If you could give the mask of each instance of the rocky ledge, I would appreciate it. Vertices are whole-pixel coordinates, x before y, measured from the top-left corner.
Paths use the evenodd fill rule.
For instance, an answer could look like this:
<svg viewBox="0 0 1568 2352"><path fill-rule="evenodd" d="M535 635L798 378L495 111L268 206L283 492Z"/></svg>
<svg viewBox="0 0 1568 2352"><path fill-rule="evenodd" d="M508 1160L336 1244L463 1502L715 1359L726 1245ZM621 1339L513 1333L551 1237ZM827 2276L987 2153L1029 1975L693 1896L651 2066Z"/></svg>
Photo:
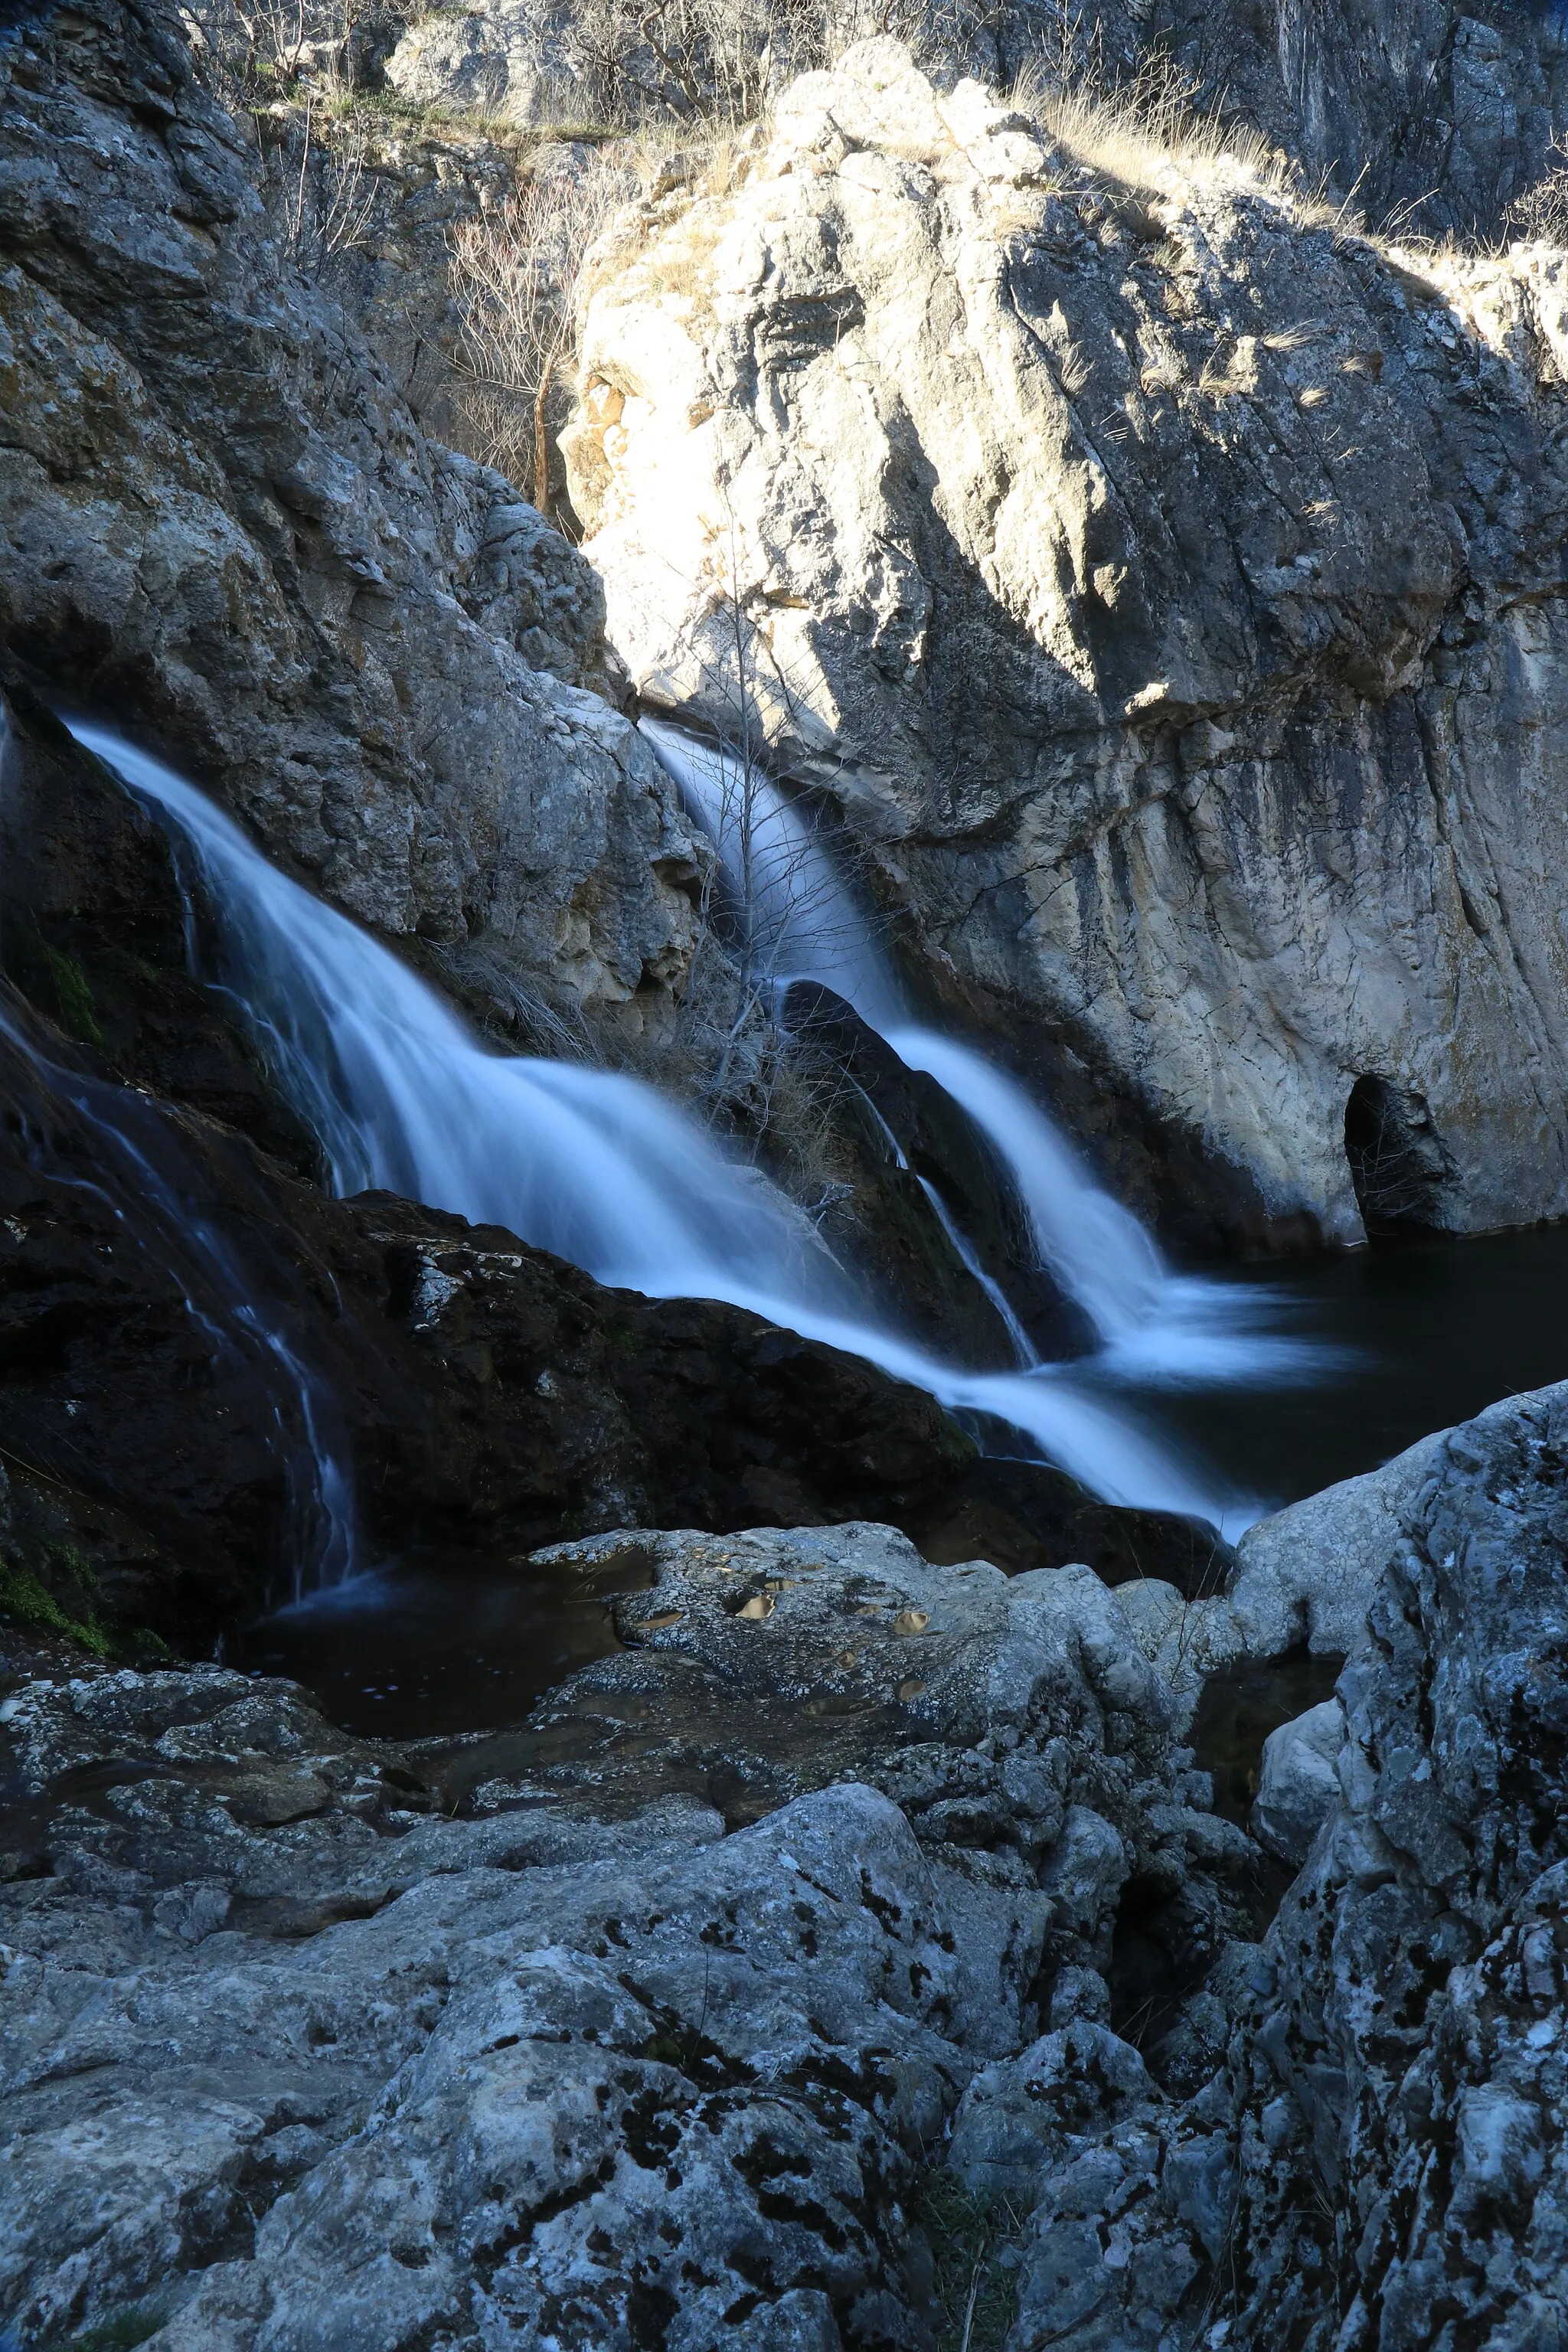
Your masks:
<svg viewBox="0 0 1568 2352"><path fill-rule="evenodd" d="M1550 2345L1568 2331L1563 2281L1565 1578L1568 1384L1497 1407L1381 1481L1361 1481L1260 1532L1226 1596L1242 1658L1311 1628L1313 1576L1283 1577L1290 1528L1365 1580L1338 1698L1270 1741L1258 1828L1310 1850L1260 1943L1268 1871L1247 1829L1220 1814L1179 1728L1192 1709L1150 1654L1173 1654L1170 1606L1076 1569L1007 1578L984 1562L935 1570L888 1528L603 1536L551 1556L590 1580L635 1542L646 1587L614 1602L622 1650L563 1685L517 1733L395 1748L334 1732L299 1687L222 1670L19 1673L5 1701L4 2310L24 2345L148 2340L173 2352L480 2346L866 2347L957 2343L972 2284L1009 2347ZM950 2216L974 2220L954 2303Z"/></svg>

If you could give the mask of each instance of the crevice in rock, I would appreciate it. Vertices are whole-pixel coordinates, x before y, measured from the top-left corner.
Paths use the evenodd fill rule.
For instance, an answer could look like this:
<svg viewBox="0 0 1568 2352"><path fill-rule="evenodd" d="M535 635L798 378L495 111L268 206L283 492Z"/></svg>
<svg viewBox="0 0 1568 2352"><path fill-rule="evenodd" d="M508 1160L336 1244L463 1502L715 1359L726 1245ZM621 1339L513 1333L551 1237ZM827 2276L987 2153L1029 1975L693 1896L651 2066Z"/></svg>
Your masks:
<svg viewBox="0 0 1568 2352"><path fill-rule="evenodd" d="M1444 1223L1442 1202L1451 1167L1424 1096L1380 1076L1365 1076L1357 1078L1347 1102L1344 1129L1345 1150L1357 1201L1368 1235L1404 1230L1441 1230Z"/></svg>

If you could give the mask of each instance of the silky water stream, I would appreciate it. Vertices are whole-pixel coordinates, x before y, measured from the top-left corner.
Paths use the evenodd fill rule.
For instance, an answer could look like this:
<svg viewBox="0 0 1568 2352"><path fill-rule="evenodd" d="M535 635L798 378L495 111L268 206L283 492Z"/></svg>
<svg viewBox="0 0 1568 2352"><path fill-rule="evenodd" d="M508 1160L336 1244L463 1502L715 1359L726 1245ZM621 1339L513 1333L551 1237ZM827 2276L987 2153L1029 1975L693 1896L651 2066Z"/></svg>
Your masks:
<svg viewBox="0 0 1568 2352"><path fill-rule="evenodd" d="M221 968L213 977L320 1143L336 1192L382 1187L515 1232L607 1282L658 1297L717 1297L855 1354L929 1391L980 1431L989 1450L1057 1464L1105 1500L1203 1517L1235 1538L1261 1506L1381 1460L1394 1446L1357 1436L1399 1424L1399 1415L1341 1414L1338 1440L1290 1448L1289 1434L1321 1422L1325 1399L1388 1389L1357 1302L1375 1297L1377 1282L1333 1281L1346 1261L1264 1280L1172 1271L1135 1219L1100 1188L1037 1104L965 1042L921 1024L825 845L768 779L752 779L743 844L734 824L736 771L727 757L666 726L644 722L657 752L716 842L733 889L744 860L752 940L777 987L810 979L844 998L910 1069L925 1072L973 1123L1013 1189L1040 1264L1088 1317L1099 1346L1072 1363L1039 1363L1005 1296L991 1299L1013 1335L1017 1369L984 1372L943 1361L906 1337L783 1195L649 1087L621 1075L488 1049L444 1001L390 950L273 867L237 825L191 784L104 730L78 722L72 730L166 827L188 887L198 883L221 929ZM412 1733L503 1718L607 1640L595 1601L477 1574L467 1584L410 1563L349 1575L343 1544L317 1544L313 1594L248 1645L251 1662L309 1679L341 1718ZM941 1196L932 1199L961 1265L995 1292ZM1563 1370L1544 1336L1527 1355L1533 1378ZM1445 1418L1429 1381L1411 1438ZM1436 1292L1460 1252L1450 1246L1424 1276ZM1315 1284L1339 1305L1320 1315Z"/></svg>

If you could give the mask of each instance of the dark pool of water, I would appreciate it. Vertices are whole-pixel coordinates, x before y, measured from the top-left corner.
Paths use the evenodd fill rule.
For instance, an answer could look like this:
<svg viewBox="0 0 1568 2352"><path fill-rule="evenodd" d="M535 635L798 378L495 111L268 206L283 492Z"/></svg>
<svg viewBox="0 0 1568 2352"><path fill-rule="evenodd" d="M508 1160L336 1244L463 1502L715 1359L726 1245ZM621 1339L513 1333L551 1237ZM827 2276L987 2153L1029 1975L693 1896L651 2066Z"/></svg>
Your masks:
<svg viewBox="0 0 1568 2352"><path fill-rule="evenodd" d="M647 1590L654 1580L649 1557L634 1547L587 1577L573 1570L545 1570L501 1558L479 1562L434 1557L371 1576L340 1592L240 1631L226 1643L225 1661L247 1673L288 1675L308 1685L331 1720L359 1735L405 1739L441 1736L521 1720L542 1695L574 1671L618 1648L607 1605L615 1592Z"/></svg>
<svg viewBox="0 0 1568 2352"><path fill-rule="evenodd" d="M1311 1382L1187 1393L1159 1400L1159 1422L1180 1431L1243 1490L1278 1506L1380 1465L1427 1433L1471 1417L1498 1399L1568 1377L1568 1223L1468 1240L1423 1236L1380 1243L1365 1250L1231 1271L1222 1280L1271 1294L1283 1329L1340 1350L1337 1362Z"/></svg>

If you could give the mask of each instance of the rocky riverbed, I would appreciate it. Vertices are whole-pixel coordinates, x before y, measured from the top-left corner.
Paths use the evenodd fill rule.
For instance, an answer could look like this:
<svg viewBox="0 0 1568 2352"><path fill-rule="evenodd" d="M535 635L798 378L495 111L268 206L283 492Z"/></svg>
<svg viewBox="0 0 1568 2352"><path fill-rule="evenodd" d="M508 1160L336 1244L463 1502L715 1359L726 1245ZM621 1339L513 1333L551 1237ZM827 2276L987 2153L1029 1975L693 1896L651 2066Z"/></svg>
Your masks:
<svg viewBox="0 0 1568 2352"><path fill-rule="evenodd" d="M426 2346L904 2347L954 2342L952 2212L978 2218L957 2281L1012 2349L1183 2345L1548 2346L1563 2331L1563 1910L1565 1386L1518 1400L1254 1532L1225 1603L1252 1660L1310 1636L1350 1646L1337 1696L1270 1740L1255 1829L1302 1865L1271 1925L1267 1861L1184 1743L1194 1695L1165 1674L1180 1596L1066 1570L1006 1578L984 1562L935 1570L887 1528L597 1537L569 1554L584 1577L636 1542L651 1575L613 1603L622 1649L554 1691L520 1730L442 1743L373 1744L334 1732L299 1686L206 1667L121 1672L13 1653L0 1721L5 1767L4 2296L18 2341L402 2352Z"/></svg>

